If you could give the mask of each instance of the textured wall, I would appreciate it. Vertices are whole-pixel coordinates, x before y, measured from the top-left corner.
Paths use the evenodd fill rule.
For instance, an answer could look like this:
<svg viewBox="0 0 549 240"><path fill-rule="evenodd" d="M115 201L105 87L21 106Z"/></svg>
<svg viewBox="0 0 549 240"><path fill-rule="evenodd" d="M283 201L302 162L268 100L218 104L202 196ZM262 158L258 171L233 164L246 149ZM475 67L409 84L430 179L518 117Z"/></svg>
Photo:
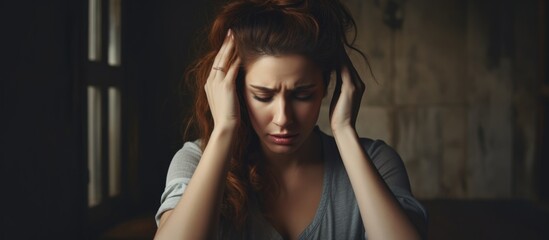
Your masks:
<svg viewBox="0 0 549 240"><path fill-rule="evenodd" d="M534 94L538 81L538 14L536 1L454 0L423 0L395 1L402 7L397 16L402 16L403 21L400 28L391 28L383 20L388 0L344 0L354 16L359 30L357 44L369 57L377 82L370 75L362 60L354 54L352 57L368 87L359 116L357 129L360 135L376 139L383 139L398 150L406 164L415 195L421 198L503 198L516 197L535 198L535 179L536 113L537 99ZM323 116L318 122L321 128L329 132L328 118ZM326 116L329 102L329 97L322 108Z"/></svg>

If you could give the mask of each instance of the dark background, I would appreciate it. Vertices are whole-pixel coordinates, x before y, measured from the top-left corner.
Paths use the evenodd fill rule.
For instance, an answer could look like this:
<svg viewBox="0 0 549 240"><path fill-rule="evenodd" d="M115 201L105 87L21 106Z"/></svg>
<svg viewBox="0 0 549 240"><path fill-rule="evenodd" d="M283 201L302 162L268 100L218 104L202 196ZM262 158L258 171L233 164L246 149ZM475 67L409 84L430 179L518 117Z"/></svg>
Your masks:
<svg viewBox="0 0 549 240"><path fill-rule="evenodd" d="M3 1L0 5L2 71L0 71L1 111L1 177L1 211L2 219L0 239L76 239L95 238L100 232L129 217L156 211L164 184L167 167L175 151L182 146L181 123L189 105L183 104L187 98L179 89L185 70L200 46L197 40L214 8L211 1L123 1L122 14L122 63L120 67L109 67L105 61L87 62L87 1L59 0L26 0L22 1ZM86 86L91 84L104 89L113 85L121 89L123 107L123 196L91 210L87 208L86 101ZM104 10L103 31L103 60L107 55L108 19ZM102 1L103 8L108 7L108 1Z"/></svg>
<svg viewBox="0 0 549 240"><path fill-rule="evenodd" d="M151 216L158 207L168 165L175 151L182 145L181 122L189 106L188 96L180 91L180 84L185 68L196 55L202 30L215 9L212 1L149 1L137 0L123 1L122 14L122 63L120 67L108 67L105 61L92 63L87 60L87 1L59 0L42 1L36 0L4 1L0 4L1 41L0 102L1 175L0 212L2 216L0 239L79 239L96 238L103 232L119 223L137 216ZM104 89L114 84L122 90L123 102L123 193L120 198L107 201L104 205L93 209L87 208L86 115L86 86L91 83ZM539 113L545 112L545 119L541 117L539 161L541 173L549 171L547 119L548 113L547 94ZM540 174L539 197L546 202L549 198L549 183L547 174ZM545 84L549 84L545 59L541 70L545 75ZM103 46L107 45L107 34L103 34ZM546 39L542 56L547 56ZM103 1L105 7L109 1Z"/></svg>

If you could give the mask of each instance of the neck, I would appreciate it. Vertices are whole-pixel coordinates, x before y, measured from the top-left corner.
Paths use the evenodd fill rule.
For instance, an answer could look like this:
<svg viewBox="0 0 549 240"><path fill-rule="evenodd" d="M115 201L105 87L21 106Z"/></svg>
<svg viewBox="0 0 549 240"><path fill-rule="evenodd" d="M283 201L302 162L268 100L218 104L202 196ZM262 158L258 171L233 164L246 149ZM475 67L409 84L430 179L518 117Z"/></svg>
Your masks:
<svg viewBox="0 0 549 240"><path fill-rule="evenodd" d="M322 152L317 150L321 148L321 137L317 131L313 131L310 135L308 139L297 151L290 154L276 154L263 150L263 159L265 160L266 166L277 179L283 178L287 173L292 172L301 168L307 166L320 163L322 159Z"/></svg>

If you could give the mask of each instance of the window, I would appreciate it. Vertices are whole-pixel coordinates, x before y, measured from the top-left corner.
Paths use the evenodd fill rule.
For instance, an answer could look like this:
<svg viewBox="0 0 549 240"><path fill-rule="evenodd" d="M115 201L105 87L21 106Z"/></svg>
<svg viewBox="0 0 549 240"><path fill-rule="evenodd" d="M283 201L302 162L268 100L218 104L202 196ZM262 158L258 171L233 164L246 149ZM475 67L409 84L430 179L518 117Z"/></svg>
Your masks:
<svg viewBox="0 0 549 240"><path fill-rule="evenodd" d="M88 17L87 58L84 68L87 93L87 120L86 143L88 174L88 203L91 229L95 232L99 231L115 219L125 214L121 211L128 210L124 206L126 192L123 179L125 162L125 148L126 135L123 128L124 124L125 95L123 72L121 44L122 36L121 0L88 0Z"/></svg>

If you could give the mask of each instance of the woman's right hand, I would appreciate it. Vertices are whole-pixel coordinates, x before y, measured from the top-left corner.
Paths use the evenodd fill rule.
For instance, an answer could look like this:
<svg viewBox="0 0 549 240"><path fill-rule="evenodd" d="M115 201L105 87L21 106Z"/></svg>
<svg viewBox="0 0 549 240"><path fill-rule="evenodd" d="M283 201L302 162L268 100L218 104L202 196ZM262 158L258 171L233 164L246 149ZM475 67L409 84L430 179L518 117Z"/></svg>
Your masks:
<svg viewBox="0 0 549 240"><path fill-rule="evenodd" d="M236 79L240 63L240 59L238 56L231 64L230 61L234 53L234 38L230 29L228 31L225 40L215 58L209 76L205 85L205 89L210 109L214 122L214 128L236 128L240 122L240 112L237 94L236 91Z"/></svg>

